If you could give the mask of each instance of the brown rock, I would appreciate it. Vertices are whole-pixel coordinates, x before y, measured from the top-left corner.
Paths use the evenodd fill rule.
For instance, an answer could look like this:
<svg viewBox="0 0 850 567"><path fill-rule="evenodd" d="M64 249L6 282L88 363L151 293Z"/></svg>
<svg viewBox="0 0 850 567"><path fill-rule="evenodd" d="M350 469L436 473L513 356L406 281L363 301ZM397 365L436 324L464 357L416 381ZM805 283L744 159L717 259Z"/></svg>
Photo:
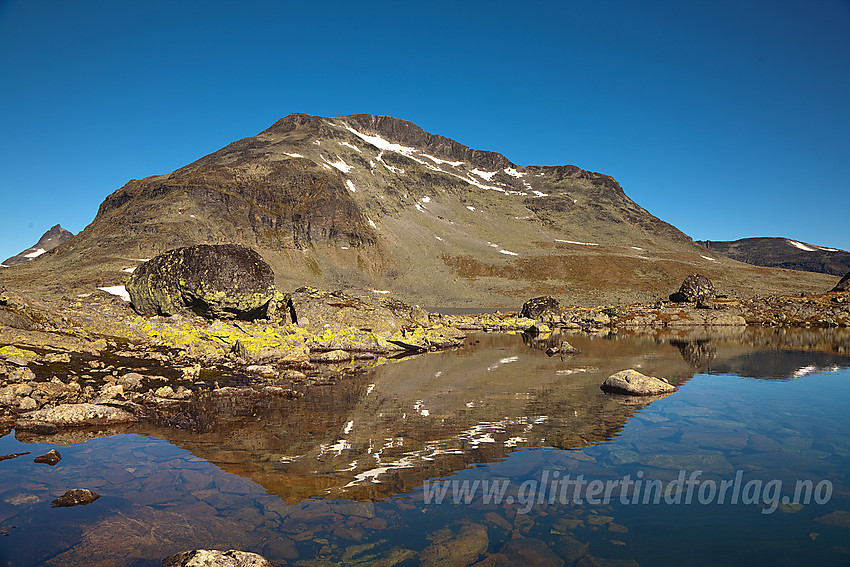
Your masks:
<svg viewBox="0 0 850 567"><path fill-rule="evenodd" d="M47 464L53 466L57 464L61 459L61 455L56 449L51 449L50 451L42 455L36 457L33 462L38 463Z"/></svg>
<svg viewBox="0 0 850 567"><path fill-rule="evenodd" d="M73 489L66 492L66 493L52 501L52 507L70 507L80 505L87 505L97 500L101 496L87 489Z"/></svg>
<svg viewBox="0 0 850 567"><path fill-rule="evenodd" d="M434 542L420 554L420 560L422 567L434 567L438 566L453 567L465 567L475 562L488 549L489 539L486 527L479 524L464 524L456 534L447 529L441 530L429 537Z"/></svg>
<svg viewBox="0 0 850 567"><path fill-rule="evenodd" d="M164 567L274 567L273 563L258 554L234 550L223 551L213 550L194 550L179 553L161 560Z"/></svg>

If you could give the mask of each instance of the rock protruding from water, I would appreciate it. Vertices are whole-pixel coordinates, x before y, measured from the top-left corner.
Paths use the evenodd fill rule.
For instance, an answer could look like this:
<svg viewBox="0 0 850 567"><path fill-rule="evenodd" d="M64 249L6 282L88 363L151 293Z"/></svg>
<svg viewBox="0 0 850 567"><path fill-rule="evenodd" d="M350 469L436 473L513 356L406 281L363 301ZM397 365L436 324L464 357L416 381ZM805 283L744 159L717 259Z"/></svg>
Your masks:
<svg viewBox="0 0 850 567"><path fill-rule="evenodd" d="M64 404L25 413L16 421L15 429L25 431L35 431L47 434L52 433L63 427L88 426L98 426L127 423L135 421L135 417L131 413L115 407L86 403L80 404Z"/></svg>
<svg viewBox="0 0 850 567"><path fill-rule="evenodd" d="M163 567L274 567L274 564L260 555L248 552L235 550L222 551L214 550L195 550L178 553L162 560Z"/></svg>
<svg viewBox="0 0 850 567"><path fill-rule="evenodd" d="M87 505L97 500L100 496L99 494L87 489L73 489L66 492L66 493L52 501L52 507L69 507L81 505Z"/></svg>
<svg viewBox="0 0 850 567"><path fill-rule="evenodd" d="M670 300L678 303L703 301L707 302L713 299L716 294L714 286L710 279L701 274L692 274L685 279L681 285L678 291L670 296Z"/></svg>
<svg viewBox="0 0 850 567"><path fill-rule="evenodd" d="M145 316L182 314L187 315L196 314L208 319L231 319L252 320L268 316L270 305L275 298L274 274L271 268L256 251L237 245L228 244L224 245L200 245L181 248L166 252L139 266L125 283L133 306L138 313Z"/></svg>
<svg viewBox="0 0 850 567"><path fill-rule="evenodd" d="M61 454L55 449L51 449L50 451L42 455L36 456L33 462L43 464L47 464L51 466L55 466L61 459Z"/></svg>
<svg viewBox="0 0 850 567"><path fill-rule="evenodd" d="M608 377L601 386L603 390L615 393L637 396L652 396L670 393L676 390L676 388L663 379L647 376L633 369L628 369L616 373Z"/></svg>
<svg viewBox="0 0 850 567"><path fill-rule="evenodd" d="M834 292L845 292L850 291L850 272L848 272L831 291Z"/></svg>
<svg viewBox="0 0 850 567"><path fill-rule="evenodd" d="M538 320L557 320L560 316L560 302L551 296L541 296L529 300L525 302L521 310L521 317Z"/></svg>

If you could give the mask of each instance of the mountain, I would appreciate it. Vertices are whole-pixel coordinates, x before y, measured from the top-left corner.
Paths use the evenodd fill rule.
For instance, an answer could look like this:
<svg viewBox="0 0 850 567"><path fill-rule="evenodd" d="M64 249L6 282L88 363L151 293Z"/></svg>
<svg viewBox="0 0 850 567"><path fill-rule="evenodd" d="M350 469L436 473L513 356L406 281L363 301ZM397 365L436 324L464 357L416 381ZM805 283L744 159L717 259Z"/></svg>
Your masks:
<svg viewBox="0 0 850 567"><path fill-rule="evenodd" d="M518 307L528 297L553 293L573 303L646 300L673 292L688 274L699 271L711 277L722 290L733 293L828 289L835 283L816 276L756 268L721 257L715 258L675 227L659 219L632 201L612 177L571 166L520 166L498 153L472 149L397 118L361 114L331 118L292 113L253 137L242 139L171 173L131 181L104 199L93 222L48 260L3 275L59 294L119 284L140 261L172 248L202 243L236 243L256 249L275 270L277 287L285 291L305 285L327 288L354 287L371 289L426 306Z"/></svg>
<svg viewBox="0 0 850 567"><path fill-rule="evenodd" d="M2 267L9 267L29 262L52 250L58 246L70 240L74 236L71 232L64 229L58 224L47 231L39 240L35 245L8 259L2 262Z"/></svg>
<svg viewBox="0 0 850 567"><path fill-rule="evenodd" d="M699 243L712 251L749 264L760 266L773 267L843 276L850 271L850 252L833 248L819 246L786 238L762 237L760 238L746 238L734 241L700 241Z"/></svg>

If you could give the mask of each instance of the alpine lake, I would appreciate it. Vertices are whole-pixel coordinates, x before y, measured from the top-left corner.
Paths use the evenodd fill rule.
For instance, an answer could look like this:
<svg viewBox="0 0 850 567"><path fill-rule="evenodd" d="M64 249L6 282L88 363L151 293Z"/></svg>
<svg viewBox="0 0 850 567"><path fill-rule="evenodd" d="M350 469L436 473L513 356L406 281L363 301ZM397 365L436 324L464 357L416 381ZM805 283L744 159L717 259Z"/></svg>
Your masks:
<svg viewBox="0 0 850 567"><path fill-rule="evenodd" d="M302 398L211 399L192 409L197 419L193 430L142 423L105 430L68 430L48 436L14 431L0 439L0 455L30 453L0 461L0 566L154 566L164 557L190 548L255 551L278 565L476 565L595 566L850 565L850 329L738 328L646 334L554 334L535 337L506 333L471 333L461 349L414 356L306 388ZM599 386L610 374L629 368L666 379L679 389L663 398L647 399L605 394ZM102 496L88 505L54 509L50 502L74 487L89 489ZM32 460L53 448L62 454L55 467ZM570 342L578 354L547 356L546 349Z"/></svg>

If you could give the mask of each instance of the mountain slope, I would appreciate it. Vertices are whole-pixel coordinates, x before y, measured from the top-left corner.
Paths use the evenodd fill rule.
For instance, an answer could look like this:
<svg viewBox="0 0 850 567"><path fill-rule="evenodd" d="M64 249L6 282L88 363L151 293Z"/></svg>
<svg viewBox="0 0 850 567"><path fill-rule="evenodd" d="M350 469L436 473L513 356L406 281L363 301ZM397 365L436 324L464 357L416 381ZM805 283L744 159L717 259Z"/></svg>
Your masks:
<svg viewBox="0 0 850 567"><path fill-rule="evenodd" d="M761 266L774 267L843 276L850 271L850 252L833 248L823 247L785 238L764 237L760 238L746 238L733 241L699 241L708 249L745 263Z"/></svg>
<svg viewBox="0 0 850 567"><path fill-rule="evenodd" d="M52 250L61 244L65 243L73 237L73 234L57 224L47 231L39 240L35 245L8 259L2 262L2 267L9 267L29 262Z"/></svg>
<svg viewBox="0 0 850 567"><path fill-rule="evenodd" d="M748 267L724 258L715 258L677 229L655 217L628 198L614 178L571 166L519 166L497 153L471 149L442 136L430 134L410 122L384 116L358 115L328 118L292 113L256 136L239 140L170 174L133 180L104 200L93 223L39 268L52 270L54 289L87 289L120 283L124 271L164 250L199 243L237 243L257 249L275 270L278 287L286 291L306 284L324 288L357 287L394 292L398 297L429 306L515 306L529 296L547 293L570 297L572 302L647 298L673 291L687 274L701 270L729 292L772 291L787 287L815 290L828 285L814 277ZM40 282L35 269L19 269L16 278Z"/></svg>

